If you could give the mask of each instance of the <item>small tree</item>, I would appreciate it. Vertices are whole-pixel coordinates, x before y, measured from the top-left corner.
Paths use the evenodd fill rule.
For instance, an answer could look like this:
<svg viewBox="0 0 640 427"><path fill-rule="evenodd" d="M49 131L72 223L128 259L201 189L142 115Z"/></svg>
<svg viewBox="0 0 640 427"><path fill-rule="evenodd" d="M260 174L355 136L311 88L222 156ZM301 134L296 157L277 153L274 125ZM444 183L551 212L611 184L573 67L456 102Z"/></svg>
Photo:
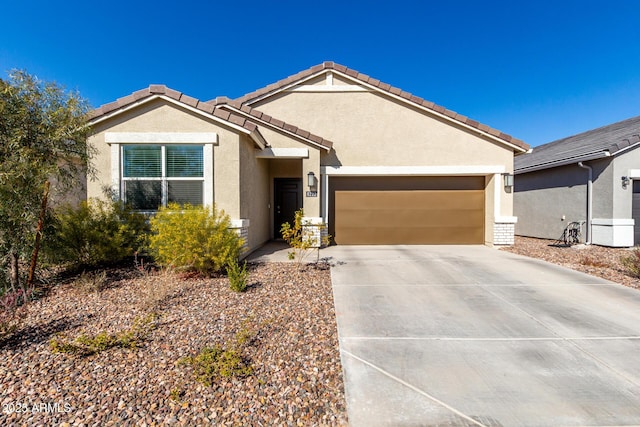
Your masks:
<svg viewBox="0 0 640 427"><path fill-rule="evenodd" d="M10 287L14 291L25 286L20 270L30 256L34 259L33 268L37 259L37 245L44 223L49 182L55 194L63 194L78 183L78 178L88 171L88 163L90 156L87 140L90 130L87 126L88 103L75 92L68 92L55 83L43 82L23 71L13 71L7 80L0 80L0 288Z"/></svg>
<svg viewBox="0 0 640 427"><path fill-rule="evenodd" d="M286 223L282 224L281 229L281 233L285 241L289 244L292 249L288 254L289 259L296 260L299 269L303 262L312 252L316 248L318 244L325 245L329 244L330 236L322 236L319 243L314 235L306 231L303 223L304 213L303 208L295 212L293 225ZM326 226L324 224L319 226L321 230ZM316 262L318 261L319 251L317 250L317 255Z"/></svg>

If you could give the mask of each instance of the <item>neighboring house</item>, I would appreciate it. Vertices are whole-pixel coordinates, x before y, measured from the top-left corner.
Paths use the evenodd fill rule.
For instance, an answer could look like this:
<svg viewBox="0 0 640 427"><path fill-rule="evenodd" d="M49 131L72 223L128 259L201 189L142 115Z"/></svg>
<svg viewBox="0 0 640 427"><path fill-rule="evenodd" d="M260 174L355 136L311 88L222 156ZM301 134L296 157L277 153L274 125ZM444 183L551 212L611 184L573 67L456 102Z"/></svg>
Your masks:
<svg viewBox="0 0 640 427"><path fill-rule="evenodd" d="M278 236L281 224L292 219L294 211L302 207L309 225L326 223L336 244L509 244L513 242L514 223L511 188L504 185L505 176L512 177L514 155L524 153L530 148L520 140L375 79L332 62L325 62L235 100L224 98L203 102L161 85L154 85L96 109L91 120L95 133L89 142L99 151L95 159L98 179L88 182L88 197L101 197L105 186L138 209L151 211L169 202L215 205L227 212L246 238L250 251Z"/></svg>
<svg viewBox="0 0 640 427"><path fill-rule="evenodd" d="M640 149L640 116L535 147L531 153L515 159L515 178L514 211L518 218L516 235L555 239L560 237L569 222L581 222L583 241L604 246L625 247L640 243L640 180Z"/></svg>

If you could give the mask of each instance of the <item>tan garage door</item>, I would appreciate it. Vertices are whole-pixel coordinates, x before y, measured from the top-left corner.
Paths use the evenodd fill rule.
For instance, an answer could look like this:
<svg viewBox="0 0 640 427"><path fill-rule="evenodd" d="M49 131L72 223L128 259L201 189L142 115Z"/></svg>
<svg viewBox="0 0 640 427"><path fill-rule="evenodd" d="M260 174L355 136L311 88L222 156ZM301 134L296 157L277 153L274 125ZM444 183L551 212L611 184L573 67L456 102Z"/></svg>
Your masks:
<svg viewBox="0 0 640 427"><path fill-rule="evenodd" d="M484 190L477 189L435 190L336 190L333 195L334 205L334 223L332 227L336 244L483 244L485 215L484 203Z"/></svg>

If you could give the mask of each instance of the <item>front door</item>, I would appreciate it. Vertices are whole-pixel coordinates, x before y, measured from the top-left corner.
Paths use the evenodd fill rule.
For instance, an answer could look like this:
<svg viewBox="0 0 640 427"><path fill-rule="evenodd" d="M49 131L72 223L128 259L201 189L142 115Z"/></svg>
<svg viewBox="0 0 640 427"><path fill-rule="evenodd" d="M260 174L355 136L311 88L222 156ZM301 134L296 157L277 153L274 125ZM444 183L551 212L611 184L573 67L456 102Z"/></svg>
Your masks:
<svg viewBox="0 0 640 427"><path fill-rule="evenodd" d="M274 234L276 238L282 238L280 230L283 223L288 222L292 225L295 217L295 212L302 207L302 180L299 178L275 178L274 183Z"/></svg>

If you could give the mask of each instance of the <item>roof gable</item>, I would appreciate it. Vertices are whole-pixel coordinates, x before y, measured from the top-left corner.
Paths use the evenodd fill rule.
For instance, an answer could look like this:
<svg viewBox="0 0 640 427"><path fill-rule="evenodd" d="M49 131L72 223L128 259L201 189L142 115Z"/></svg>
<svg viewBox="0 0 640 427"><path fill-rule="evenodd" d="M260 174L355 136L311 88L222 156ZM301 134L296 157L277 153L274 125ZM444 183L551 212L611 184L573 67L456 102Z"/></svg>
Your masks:
<svg viewBox="0 0 640 427"><path fill-rule="evenodd" d="M515 159L515 173L522 173L550 168L578 162L597 159L616 155L640 144L640 116L638 116L551 142L534 148L531 154L524 155Z"/></svg>
<svg viewBox="0 0 640 427"><path fill-rule="evenodd" d="M258 123L268 126L304 142L329 150L332 145L330 141L253 109L247 106L242 106L226 98L222 97L212 101L204 102L162 85L151 85L147 88L137 91L108 104L103 105L90 113L90 123L94 124L110 118L143 104L159 98L182 106L194 112L223 123L250 136L261 149L269 145L259 131Z"/></svg>
<svg viewBox="0 0 640 427"><path fill-rule="evenodd" d="M339 91L357 91L359 86L363 90L380 92L404 103L413 105L427 112L486 136L501 143L508 145L516 152L523 153L529 151L529 145L520 140L502 132L438 105L364 74L333 62L324 62L243 96L234 100L242 106L249 106L287 90L304 90L304 83L314 83L319 76L325 75L329 77L334 75L338 77L339 83L346 81L352 82L354 85L337 84ZM318 86L313 86L314 90L318 90Z"/></svg>

